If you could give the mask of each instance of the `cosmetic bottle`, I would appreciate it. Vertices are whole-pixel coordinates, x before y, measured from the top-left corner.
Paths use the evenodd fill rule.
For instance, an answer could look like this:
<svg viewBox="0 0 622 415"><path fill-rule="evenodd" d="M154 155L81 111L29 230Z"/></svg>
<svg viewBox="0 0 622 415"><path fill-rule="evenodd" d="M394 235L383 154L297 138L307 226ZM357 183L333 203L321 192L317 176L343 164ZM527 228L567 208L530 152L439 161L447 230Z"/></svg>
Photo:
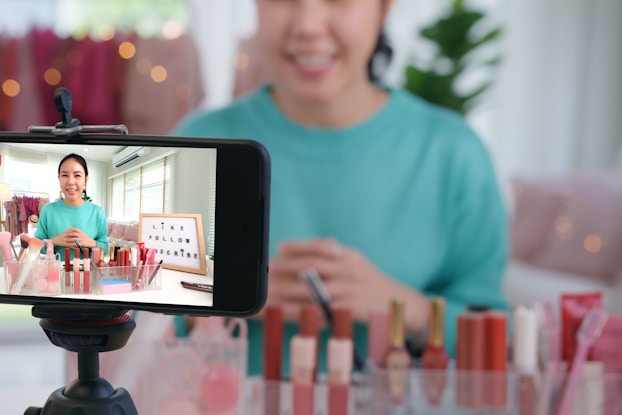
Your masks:
<svg viewBox="0 0 622 415"><path fill-rule="evenodd" d="M389 323L390 319L389 314L389 309L386 305L381 307L375 307L370 310L368 320L368 361L373 368L378 368L383 366L385 357L389 346Z"/></svg>
<svg viewBox="0 0 622 415"><path fill-rule="evenodd" d="M518 305L513 312L512 353L512 363L514 368L518 374L518 399L519 415L535 415L536 411L535 408L536 394L535 379L538 369L538 329L536 312L532 309Z"/></svg>
<svg viewBox="0 0 622 415"><path fill-rule="evenodd" d="M80 260L80 248L74 248L73 269L73 292L78 294L81 290L81 283Z"/></svg>
<svg viewBox="0 0 622 415"><path fill-rule="evenodd" d="M421 357L421 363L423 367L423 373L428 404L436 407L440 406L445 386L446 369L449 362L449 356L445 349L443 336L445 328L445 299L440 297L430 299L429 305L430 308L428 316L428 341Z"/></svg>
<svg viewBox="0 0 622 415"><path fill-rule="evenodd" d="M292 385L293 401L293 415L313 415L314 411L314 385L316 369L317 355L317 339L319 328L319 320L320 316L318 308L312 305L306 305L301 310L299 325L300 329L299 333L291 338L290 343L290 377Z"/></svg>
<svg viewBox="0 0 622 415"><path fill-rule="evenodd" d="M386 371L390 396L394 404L401 404L404 400L408 382L408 372L411 362L411 357L405 345L404 306L404 301L400 298L396 298L391 301L389 319L389 347L386 355L384 359L384 367Z"/></svg>
<svg viewBox="0 0 622 415"><path fill-rule="evenodd" d="M263 354L264 360L264 414L280 414L280 400L281 374L282 366L283 324L283 312L282 308L275 306L267 306L264 310Z"/></svg>
<svg viewBox="0 0 622 415"><path fill-rule="evenodd" d="M428 341L421 359L424 374L425 386L428 402L432 406L436 407L440 406L445 385L446 379L446 371L449 361L449 357L444 346L444 328L445 300L439 297L429 299Z"/></svg>
<svg viewBox="0 0 622 415"><path fill-rule="evenodd" d="M487 405L492 408L497 409L504 409L507 405L507 374L508 348L507 315L504 311L490 310L483 313L484 317L485 335L486 343L485 345L486 355L484 363L484 369L486 373L487 395Z"/></svg>
<svg viewBox="0 0 622 415"><path fill-rule="evenodd" d="M349 393L353 367L354 353L352 338L352 312L348 309L343 309L337 308L333 310L333 319L332 334L327 343L328 409L328 415L346 415L350 412L349 407Z"/></svg>
<svg viewBox="0 0 622 415"><path fill-rule="evenodd" d="M47 245L45 258L46 260L47 274L46 278L47 282L47 291L51 293L57 293L59 290L60 281L59 269L55 260L54 246L51 240L49 239L45 241Z"/></svg>
<svg viewBox="0 0 622 415"><path fill-rule="evenodd" d="M83 260L83 292L90 293L91 289L90 261L91 263L89 248L85 248L83 252L84 259Z"/></svg>
<svg viewBox="0 0 622 415"><path fill-rule="evenodd" d="M116 272L115 267L117 266L117 262L115 256L115 247L111 245L110 247L109 245L109 254L110 258L107 264L110 276L111 275L112 276L116 275Z"/></svg>
<svg viewBox="0 0 622 415"><path fill-rule="evenodd" d="M71 287L71 252L70 248L66 247L65 249L64 264L64 283L65 287Z"/></svg>

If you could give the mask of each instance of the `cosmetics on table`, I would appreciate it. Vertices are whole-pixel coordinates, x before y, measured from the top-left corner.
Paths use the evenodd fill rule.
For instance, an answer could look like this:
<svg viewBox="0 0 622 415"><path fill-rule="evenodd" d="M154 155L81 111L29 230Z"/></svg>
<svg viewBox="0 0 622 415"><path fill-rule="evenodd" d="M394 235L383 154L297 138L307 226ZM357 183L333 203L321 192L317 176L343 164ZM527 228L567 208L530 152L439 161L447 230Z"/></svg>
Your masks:
<svg viewBox="0 0 622 415"><path fill-rule="evenodd" d="M379 307L374 307L370 310L368 320L368 341L367 348L368 360L374 368L379 368L383 366L385 357L389 347L389 323L390 319L388 306L377 306Z"/></svg>
<svg viewBox="0 0 622 415"><path fill-rule="evenodd" d="M37 238L29 238L28 247L28 251L25 258L21 264L18 278L13 287L11 293L14 294L19 294L22 289L27 282L29 273L35 261L39 259L40 252L43 247L43 241Z"/></svg>
<svg viewBox="0 0 622 415"><path fill-rule="evenodd" d="M519 409L519 415L536 415L536 377L538 369L538 328L536 312L530 308L519 306L514 309L513 316L512 353L512 366L518 373L518 398L517 405Z"/></svg>
<svg viewBox="0 0 622 415"><path fill-rule="evenodd" d="M603 307L603 296L602 292L597 291L593 292L561 294L560 298L561 316L562 325L561 327L562 349L562 360L567 362L571 361L575 353L577 339L576 334L585 316L590 309Z"/></svg>
<svg viewBox="0 0 622 415"><path fill-rule="evenodd" d="M64 272L65 270L64 277L64 283L65 287L71 287L71 250L68 246L64 250Z"/></svg>
<svg viewBox="0 0 622 415"><path fill-rule="evenodd" d="M352 333L353 327L351 310L347 309L337 308L333 310L333 317L332 334L328 341L327 348L327 372L328 394L328 415L348 415L350 412L349 393L353 367L353 350Z"/></svg>
<svg viewBox="0 0 622 415"><path fill-rule="evenodd" d="M81 283L80 260L80 248L74 248L73 269L73 293L81 293Z"/></svg>
<svg viewBox="0 0 622 415"><path fill-rule="evenodd" d="M608 314L601 308L592 308L587 313L583 319L579 328L576 334L576 345L559 403L558 408L557 415L571 415L573 412L573 406L584 364L587 359L592 346L600 336L608 318Z"/></svg>
<svg viewBox="0 0 622 415"><path fill-rule="evenodd" d="M83 292L87 293L91 293L91 278L90 255L89 248L84 248L83 253Z"/></svg>
<svg viewBox="0 0 622 415"><path fill-rule="evenodd" d="M429 300L428 340L421 359L422 366L424 370L424 379L427 398L430 405L436 407L440 406L445 386L446 378L446 371L449 361L449 357L444 346L444 332L445 302L444 298L436 297Z"/></svg>
<svg viewBox="0 0 622 415"><path fill-rule="evenodd" d="M495 409L502 409L506 407L507 403L507 373L508 349L507 314L503 311L498 311L490 310L483 313L484 317L485 335L486 342L485 347L486 354L484 362L484 370L488 373L486 374L487 394L488 397L487 402L488 406Z"/></svg>
<svg viewBox="0 0 622 415"><path fill-rule="evenodd" d="M11 250L11 233L7 231L0 231L0 251L2 254L4 260L3 265L7 268L8 274L12 278L14 274L15 264ZM10 283L7 279L3 279L0 287L2 293L8 293L10 288Z"/></svg>
<svg viewBox="0 0 622 415"><path fill-rule="evenodd" d="M291 338L290 343L290 378L292 386L293 415L313 415L314 411L314 386L318 352L319 310L314 305L308 305L301 308L299 325L300 329L299 333Z"/></svg>
<svg viewBox="0 0 622 415"><path fill-rule="evenodd" d="M318 272L313 268L304 268L298 274L299 278L307 288L312 298L321 308L324 314L325 319L329 325L333 325L333 313L330 302L330 297L326 289ZM353 352L353 361L354 367L358 370L363 370L365 367L363 359L354 347Z"/></svg>
<svg viewBox="0 0 622 415"><path fill-rule="evenodd" d="M264 414L280 414L280 386L282 366L283 321L283 311L280 307L272 306L265 306L264 311L263 354L263 361L264 365L263 369L264 383Z"/></svg>
<svg viewBox="0 0 622 415"><path fill-rule="evenodd" d="M408 381L408 372L411 362L411 357L405 345L405 321L404 300L400 298L393 298L390 304L389 327L389 347L385 356L383 367L386 369L386 373L391 400L395 403L401 403L405 397Z"/></svg>
<svg viewBox="0 0 622 415"><path fill-rule="evenodd" d="M483 408L485 401L486 392L484 386L483 371L485 367L485 329L483 312L475 311L466 311L458 315L457 326L456 369L456 402L458 407L473 410L479 410Z"/></svg>
<svg viewBox="0 0 622 415"><path fill-rule="evenodd" d="M106 265L107 265L109 273L112 276L116 275L117 260L115 254L116 254L114 246L110 245L109 248L109 260Z"/></svg>

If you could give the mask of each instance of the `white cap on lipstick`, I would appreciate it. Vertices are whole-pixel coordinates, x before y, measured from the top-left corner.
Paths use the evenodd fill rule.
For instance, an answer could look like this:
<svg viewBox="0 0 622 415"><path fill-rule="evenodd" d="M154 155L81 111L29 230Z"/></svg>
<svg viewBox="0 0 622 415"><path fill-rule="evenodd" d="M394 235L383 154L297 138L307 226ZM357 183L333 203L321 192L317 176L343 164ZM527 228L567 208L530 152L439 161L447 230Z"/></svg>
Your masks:
<svg viewBox="0 0 622 415"><path fill-rule="evenodd" d="M522 306L518 306L514 311L514 326L512 340L512 360L514 368L524 373L535 373L538 365L538 328L535 310Z"/></svg>

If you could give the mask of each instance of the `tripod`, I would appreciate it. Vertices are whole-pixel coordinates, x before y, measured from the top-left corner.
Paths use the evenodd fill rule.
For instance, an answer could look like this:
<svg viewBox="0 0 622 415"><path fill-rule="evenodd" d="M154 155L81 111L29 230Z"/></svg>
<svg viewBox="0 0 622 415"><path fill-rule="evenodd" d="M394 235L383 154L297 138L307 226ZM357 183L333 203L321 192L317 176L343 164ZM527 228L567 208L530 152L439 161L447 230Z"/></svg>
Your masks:
<svg viewBox="0 0 622 415"><path fill-rule="evenodd" d="M122 309L111 307L93 307L83 308L79 306L42 305L32 307L33 316L41 318L40 323L48 338L55 345L78 354L78 377L65 387L58 389L51 394L43 407L29 407L23 415L55 415L78 414L101 415L139 415L129 392L123 388L114 389L110 383L99 376L99 353L120 349L125 345L136 325L133 319Z"/></svg>

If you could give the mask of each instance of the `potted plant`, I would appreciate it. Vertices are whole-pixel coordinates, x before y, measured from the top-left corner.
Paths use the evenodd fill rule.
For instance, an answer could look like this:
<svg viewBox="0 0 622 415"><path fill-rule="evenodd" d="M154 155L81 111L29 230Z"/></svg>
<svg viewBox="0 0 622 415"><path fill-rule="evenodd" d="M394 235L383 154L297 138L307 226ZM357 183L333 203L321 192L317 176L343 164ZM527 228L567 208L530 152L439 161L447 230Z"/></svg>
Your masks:
<svg viewBox="0 0 622 415"><path fill-rule="evenodd" d="M459 78L468 70L487 67L495 67L501 60L498 54L490 58L483 57L475 52L481 51L484 46L489 46L501 36L501 29L496 27L479 34L477 30L486 16L483 12L468 8L463 0L453 0L449 9L437 20L419 31L421 36L434 44L437 53L425 64L418 66L413 63L406 66L404 88L428 101L454 110L464 115L472 108L481 94L489 88L493 81L485 81L471 90L463 93L457 91L456 84Z"/></svg>

